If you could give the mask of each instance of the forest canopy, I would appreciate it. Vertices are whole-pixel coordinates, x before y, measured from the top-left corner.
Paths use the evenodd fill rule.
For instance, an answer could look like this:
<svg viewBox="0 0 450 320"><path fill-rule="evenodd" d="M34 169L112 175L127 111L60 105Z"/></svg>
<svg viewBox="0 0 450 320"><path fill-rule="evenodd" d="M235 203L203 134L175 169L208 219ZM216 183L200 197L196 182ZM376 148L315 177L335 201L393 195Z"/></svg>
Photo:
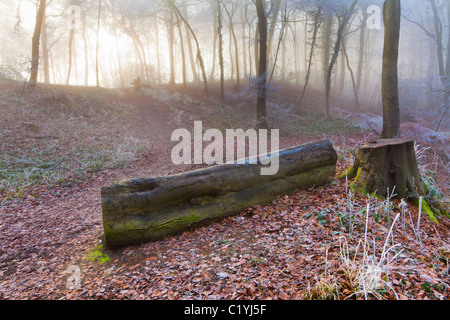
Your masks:
<svg viewBox="0 0 450 320"><path fill-rule="evenodd" d="M156 1L132 0L47 0L41 28L38 81L55 84L125 88L138 78L149 84L201 83L221 78L219 44L221 43L224 79L237 85L250 85L258 74L259 40L257 9L253 1L160 0ZM358 100L363 94L373 107L380 103L381 75L381 64L383 37L382 1L270 0L264 2L267 20L268 37L267 70L269 83L290 83L306 90L308 86L319 88L325 87L327 72L331 70L334 91L344 92ZM442 92L448 69L448 3L442 0L426 0L422 1L404 0L402 4L402 22L399 64L399 80L409 97L404 104L429 104L438 108L443 100ZM18 1L6 0L0 4L4 17L1 24L0 76L20 80L28 78L30 70L32 36L35 29L39 1L23 0ZM340 47L334 62L333 57L337 43Z"/></svg>

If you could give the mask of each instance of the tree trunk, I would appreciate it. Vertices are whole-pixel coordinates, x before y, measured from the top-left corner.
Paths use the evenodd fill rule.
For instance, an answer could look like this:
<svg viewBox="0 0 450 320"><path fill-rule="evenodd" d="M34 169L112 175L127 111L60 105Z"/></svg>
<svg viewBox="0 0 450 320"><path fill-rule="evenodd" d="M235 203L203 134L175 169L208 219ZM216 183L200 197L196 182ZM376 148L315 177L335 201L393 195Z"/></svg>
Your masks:
<svg viewBox="0 0 450 320"><path fill-rule="evenodd" d="M266 205L280 196L294 193L300 190L328 183L335 175L337 155L330 141L324 140L279 152L280 165L278 174L271 176L260 175L261 164L224 165L167 177L129 180L102 189L102 202L106 246L120 246L159 240L214 221L238 214L255 205Z"/></svg>
<svg viewBox="0 0 450 320"><path fill-rule="evenodd" d="M313 19L313 32L310 51L307 66L305 70L306 73L304 86L298 104L300 108L308 85L311 73L311 69L314 55L314 50L315 50L318 33L321 25L322 7L319 7L316 12ZM305 24L305 48L307 48L307 36L308 26L309 25ZM305 53L306 56L306 50Z"/></svg>
<svg viewBox="0 0 450 320"><path fill-rule="evenodd" d="M46 0L40 0L39 5L37 12L35 27L34 32L32 39L32 55L30 75L30 83L33 87L37 82L40 54L40 39L42 27L42 23L44 18L46 7Z"/></svg>
<svg viewBox="0 0 450 320"><path fill-rule="evenodd" d="M42 35L41 33L42 41L42 50L44 69L44 81L46 84L50 83L49 55L48 44L47 28L46 21L46 15L44 12L44 15L42 25Z"/></svg>
<svg viewBox="0 0 450 320"><path fill-rule="evenodd" d="M381 139L370 143L359 149L357 159L353 167L348 174L349 179L357 178L351 185L352 190L360 192L364 194L375 194L384 198L388 197L392 194L396 194L398 198L406 200L411 199L417 203L418 199L423 196L430 210L427 212L433 220L435 214L439 214L446 212L441 204L429 194L429 189L423 180L419 170L415 152L415 146L414 141L406 139Z"/></svg>
<svg viewBox="0 0 450 320"><path fill-rule="evenodd" d="M191 71L193 76L193 82L196 83L199 81L195 62L195 57L193 53L191 37L191 35L188 29L186 28L185 27L185 32L186 40L188 48L189 58L191 67ZM188 6L184 6L183 12L186 19L188 20L188 12L187 10ZM214 37L214 42L213 46L215 46L215 42L216 40Z"/></svg>
<svg viewBox="0 0 450 320"><path fill-rule="evenodd" d="M400 138L400 115L399 104L398 81L398 67L399 45L400 32L401 14L401 0L386 0L383 8L384 14L385 34L383 60L382 85L383 123L382 139Z"/></svg>
<svg viewBox="0 0 450 320"><path fill-rule="evenodd" d="M423 180L419 170L415 152L414 141L405 139L393 138L399 136L400 126L398 99L397 65L398 57L398 48L400 28L400 0L386 0L384 7L385 31L385 42L383 60L383 102L384 120L383 139L372 142L359 149L358 155L355 164L348 174L349 179L356 178L352 185L352 190L384 197L395 193L398 198L414 200L417 204L419 197L425 197L424 208L432 220L437 221L434 214L439 214L445 211L441 204L429 194L429 190Z"/></svg>
<svg viewBox="0 0 450 320"><path fill-rule="evenodd" d="M181 54L182 56L182 73L183 85L185 89L187 86L187 82L186 63L186 58L184 46L183 42L183 38L181 22L178 16L177 19L177 26L179 33Z"/></svg>
<svg viewBox="0 0 450 320"><path fill-rule="evenodd" d="M197 59L199 63L202 74L205 91L206 95L208 95L208 82L204 64L204 61L201 52L199 42L193 30L188 22L183 16L176 5L175 4L173 0L165 0L168 1L168 2L175 12L184 23L185 25L189 30L194 39L197 49Z"/></svg>
<svg viewBox="0 0 450 320"><path fill-rule="evenodd" d="M230 13L228 9L224 6L226 12L228 16L229 20L230 29L232 38L234 43L235 55L236 75L236 85L238 89L240 86L240 73L239 54L238 43L237 39L233 25L233 20L234 12Z"/></svg>
<svg viewBox="0 0 450 320"><path fill-rule="evenodd" d="M68 48L69 52L69 56L68 58L69 60L67 77L66 81L66 85L68 86L70 82L70 79L72 67L72 63L73 59L72 60L73 52L73 43L75 31L73 27L70 31Z"/></svg>
<svg viewBox="0 0 450 320"><path fill-rule="evenodd" d="M241 37L242 45L241 43L242 49L243 66L244 72L244 77L248 74L249 74L248 70L247 61L247 53L246 38L246 34L245 17L247 13L248 6L245 6L245 10L243 7L241 10Z"/></svg>
<svg viewBox="0 0 450 320"><path fill-rule="evenodd" d="M213 45L212 62L210 76L210 81L213 81L215 77L216 70L217 52L218 32L218 27L219 29L218 22L218 13L217 15L215 11L213 11L214 17L214 21L213 25L214 29L213 30L214 32ZM217 7L216 10L218 10Z"/></svg>
<svg viewBox="0 0 450 320"><path fill-rule="evenodd" d="M154 23L155 29L155 39L156 45L155 43L156 49L156 54L157 68L158 80L158 84L161 85L162 81L161 62L160 50L159 43L159 30L158 15L156 15L156 22Z"/></svg>
<svg viewBox="0 0 450 320"><path fill-rule="evenodd" d="M99 40L100 42L99 36L100 24L101 16L102 4L102 0L99 0L98 5L98 11L97 30L97 34L96 53L96 84L98 89L100 87L99 76Z"/></svg>
<svg viewBox="0 0 450 320"><path fill-rule="evenodd" d="M382 139L370 143L359 149L357 160L349 175L349 178L356 176L356 180L353 185L355 189L364 193L372 194L375 193L383 197L388 197L388 188L390 194L394 191L400 198L409 199L408 193L415 193L416 188L420 194L425 194L425 189L423 181L418 169L414 146L414 141L405 139Z"/></svg>
<svg viewBox="0 0 450 320"><path fill-rule="evenodd" d="M86 17L84 17L83 20L83 28L82 32L84 45L84 62L85 76L84 74L85 82L85 86L87 87L89 84L89 61L88 46L88 42L86 34Z"/></svg>
<svg viewBox="0 0 450 320"><path fill-rule="evenodd" d="M169 7L169 19L167 27L168 27L168 40L169 44L170 64L170 77L169 84L174 86L175 82L175 67L174 46L174 16L173 9Z"/></svg>
<svg viewBox="0 0 450 320"><path fill-rule="evenodd" d="M332 16L328 9L326 9L325 12L325 18L326 16L323 26L323 41L322 39L323 59L322 61L323 65L323 83L325 84L327 80L327 77L330 60L331 48L331 37L333 17Z"/></svg>
<svg viewBox="0 0 450 320"><path fill-rule="evenodd" d="M221 102L223 106L225 102L224 74L224 65L223 48L223 44L222 23L222 9L220 3L221 0L217 0L218 17L217 19L218 27L217 31L218 37L219 62L220 74L220 82Z"/></svg>
<svg viewBox="0 0 450 320"><path fill-rule="evenodd" d="M281 6L281 0L273 0L272 2L271 13L272 19L271 17L270 27L268 31L268 39L267 43L268 51L267 57L268 61L272 60L273 39L275 32L275 30Z"/></svg>
<svg viewBox="0 0 450 320"><path fill-rule="evenodd" d="M356 85L358 92L360 91L361 87L362 75L363 71L364 59L365 55L366 33L368 16L365 10L361 10L363 11L363 19L361 23L359 42L359 53L358 66L356 80Z"/></svg>
<svg viewBox="0 0 450 320"><path fill-rule="evenodd" d="M357 86L357 82L355 78L353 70L351 66L350 60L347 52L345 40L342 45L343 45L342 49L343 51L343 55L345 58L347 67L349 71L351 77L353 90L355 99L356 106L358 113L360 110L360 106L359 91Z"/></svg>
<svg viewBox="0 0 450 320"><path fill-rule="evenodd" d="M351 6L347 9L345 11L340 19L339 24L337 35L337 39L334 48L333 53L330 64L327 71L326 86L326 118L331 119L330 108L331 81L332 74L340 52L342 43L343 36L349 22L354 13L357 2L357 0L354 0Z"/></svg>
<svg viewBox="0 0 450 320"><path fill-rule="evenodd" d="M258 17L259 35L259 48L260 46L259 59L258 87L257 108L257 129L263 129L268 127L267 123L266 104L266 99L267 89L266 85L267 79L267 21L266 14L264 6L264 0L256 0L256 4Z"/></svg>

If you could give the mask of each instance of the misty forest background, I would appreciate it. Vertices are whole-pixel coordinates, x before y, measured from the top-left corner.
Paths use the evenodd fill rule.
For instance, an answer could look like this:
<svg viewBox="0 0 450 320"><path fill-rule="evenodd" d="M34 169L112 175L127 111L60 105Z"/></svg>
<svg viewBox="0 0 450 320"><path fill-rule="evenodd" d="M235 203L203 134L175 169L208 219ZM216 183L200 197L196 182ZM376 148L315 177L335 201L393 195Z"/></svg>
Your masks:
<svg viewBox="0 0 450 320"><path fill-rule="evenodd" d="M67 85L99 86L109 88L126 88L138 77L153 85L185 83L200 85L203 80L201 58L207 82L220 79L219 37L221 37L225 79L242 88L252 83L258 73L258 43L259 37L256 8L252 1L61 1L49 0L42 23L39 71L39 82ZM351 1L288 1L276 0L267 3L268 33L268 71L273 85L289 84L298 88L300 99L307 77L310 88L324 88L342 19L351 5ZM402 1L402 20L399 69L402 105L409 108L430 108L442 113L445 95L441 90L447 78L448 60L448 1L427 1ZM363 108L372 112L379 112L381 85L381 64L383 41L382 1L362 1L353 8L348 22L342 31L342 43L332 75L333 90L339 97L357 97ZM5 1L0 4L3 13L0 57L2 77L22 80L28 76L31 56L31 41L36 21L37 1ZM349 103L356 107L359 102Z"/></svg>

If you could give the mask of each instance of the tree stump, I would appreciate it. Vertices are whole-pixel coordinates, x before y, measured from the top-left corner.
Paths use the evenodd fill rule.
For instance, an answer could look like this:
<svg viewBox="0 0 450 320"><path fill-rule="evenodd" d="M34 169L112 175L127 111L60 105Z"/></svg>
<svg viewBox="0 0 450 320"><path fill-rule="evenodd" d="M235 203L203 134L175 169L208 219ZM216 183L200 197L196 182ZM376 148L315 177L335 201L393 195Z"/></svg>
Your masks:
<svg viewBox="0 0 450 320"><path fill-rule="evenodd" d="M352 190L367 194L373 194L385 198L391 195L387 193L395 193L397 198L408 200L413 200L417 205L421 196L424 198L424 211L435 221L434 214L440 214L445 211L441 203L429 195L429 188L424 182L419 169L415 151L414 141L407 139L382 139L371 142L359 149L357 158L353 167L348 174L349 179L356 179L351 185Z"/></svg>

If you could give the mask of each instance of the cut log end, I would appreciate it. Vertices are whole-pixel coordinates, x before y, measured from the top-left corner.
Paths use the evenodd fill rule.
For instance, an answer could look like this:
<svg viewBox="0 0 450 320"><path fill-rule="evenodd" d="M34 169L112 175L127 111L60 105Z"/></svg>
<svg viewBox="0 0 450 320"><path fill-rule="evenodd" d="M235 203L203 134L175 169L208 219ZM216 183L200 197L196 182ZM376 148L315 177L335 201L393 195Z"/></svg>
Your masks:
<svg viewBox="0 0 450 320"><path fill-rule="evenodd" d="M417 203L419 198L423 197L429 206L431 211L438 214L442 213L443 209L442 205L428 194L427 189L419 169L415 151L415 144L413 140L405 139L381 139L368 143L359 149L357 158L354 165L349 171L349 179L355 179L351 186L353 191L365 194L374 194L380 197L385 198L395 194L397 198L413 201Z"/></svg>

